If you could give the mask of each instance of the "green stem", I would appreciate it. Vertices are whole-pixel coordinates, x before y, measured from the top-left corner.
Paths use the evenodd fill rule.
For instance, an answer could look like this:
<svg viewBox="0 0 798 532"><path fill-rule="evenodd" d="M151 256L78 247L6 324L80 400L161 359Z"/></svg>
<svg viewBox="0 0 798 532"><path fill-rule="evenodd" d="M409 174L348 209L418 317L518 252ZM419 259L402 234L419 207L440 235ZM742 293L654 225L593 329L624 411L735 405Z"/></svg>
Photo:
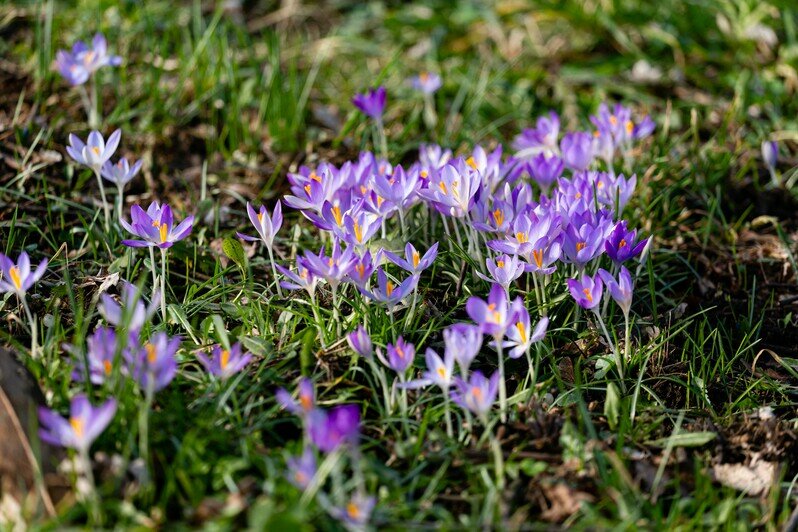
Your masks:
<svg viewBox="0 0 798 532"><path fill-rule="evenodd" d="M103 181L101 174L99 170L95 170L95 173L99 187L104 214L105 220L105 230L108 231L110 226L110 211L105 192Z"/></svg>
<svg viewBox="0 0 798 532"><path fill-rule="evenodd" d="M594 307L593 311L596 317L602 331L607 341L613 352L616 363L617 370L620 378L622 390L625 394L626 390L624 380L623 362L622 360L616 344L612 341L607 328L603 320L599 311Z"/></svg>
<svg viewBox="0 0 798 532"><path fill-rule="evenodd" d="M267 248L270 261L274 281L276 285L277 289L278 296L282 298L282 293L280 285L277 274L273 253L272 247L268 246Z"/></svg>
<svg viewBox="0 0 798 532"><path fill-rule="evenodd" d="M91 461L88 453L88 449L81 449L78 454L79 459L82 470L89 485L89 490L88 499L90 510L91 520L94 526L100 526L102 521L100 503L92 468Z"/></svg>
<svg viewBox="0 0 798 532"><path fill-rule="evenodd" d="M443 391L444 397L444 401L445 415L447 435L449 438L453 438L453 428L452 424L450 403L449 392L448 388L444 388Z"/></svg>
<svg viewBox="0 0 798 532"><path fill-rule="evenodd" d="M161 302L162 320L165 325L167 321L166 310L166 296L165 283L167 272L167 263L166 256L167 252L166 248L161 248L161 276L160 280Z"/></svg>
<svg viewBox="0 0 798 532"><path fill-rule="evenodd" d="M493 432L491 430L490 442L494 457L494 463L497 487L500 491L504 489L505 482L504 475L504 462L500 442Z"/></svg>
<svg viewBox="0 0 798 532"><path fill-rule="evenodd" d="M28 321L31 337L31 358L36 358L37 344L37 334L38 332L34 316L31 311L26 299L22 294L19 297Z"/></svg>
<svg viewBox="0 0 798 532"><path fill-rule="evenodd" d="M123 189L125 187L120 183L117 183L117 188L118 192L117 197L117 216L120 221L123 217L124 195Z"/></svg>
<svg viewBox="0 0 798 532"><path fill-rule="evenodd" d="M505 379L504 359L501 338L497 337L496 340L496 346L498 358L498 366L500 375L499 380L499 391L500 405L501 419L502 423L505 423L507 419L507 395Z"/></svg>

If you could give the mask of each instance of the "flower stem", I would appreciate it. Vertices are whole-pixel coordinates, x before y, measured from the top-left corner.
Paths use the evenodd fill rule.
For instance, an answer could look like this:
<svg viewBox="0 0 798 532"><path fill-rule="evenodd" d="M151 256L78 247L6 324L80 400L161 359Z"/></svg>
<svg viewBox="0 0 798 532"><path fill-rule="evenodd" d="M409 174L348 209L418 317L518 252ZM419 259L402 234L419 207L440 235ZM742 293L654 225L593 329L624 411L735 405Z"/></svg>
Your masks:
<svg viewBox="0 0 798 532"><path fill-rule="evenodd" d="M166 256L167 252L166 248L161 248L161 276L160 280L161 302L162 320L165 325L167 320L166 311L166 299L165 282L167 271L167 263Z"/></svg>
<svg viewBox="0 0 798 532"><path fill-rule="evenodd" d="M108 231L110 226L110 210L107 201L103 181L99 170L95 170L95 173L99 187L104 214L105 224L104 226L106 231Z"/></svg>
<svg viewBox="0 0 798 532"><path fill-rule="evenodd" d="M607 341L613 352L616 363L617 370L620 378L622 391L626 392L624 380L623 363L616 345L612 340L610 336L607 328L601 316L601 314L595 306L593 310L602 331Z"/></svg>
<svg viewBox="0 0 798 532"><path fill-rule="evenodd" d="M490 442L494 457L494 464L496 477L496 481L498 490L504 490L504 461L500 443L493 430L490 433Z"/></svg>
<svg viewBox="0 0 798 532"><path fill-rule="evenodd" d="M624 356L624 361L630 361L630 342L631 324L629 318L629 313L625 311L624 315L625 325L625 333Z"/></svg>
<svg viewBox="0 0 798 532"><path fill-rule="evenodd" d="M99 128L100 124L98 109L98 94L96 80L94 77L92 77L91 86L90 108L89 117L89 126L91 129L95 129Z"/></svg>
<svg viewBox="0 0 798 532"><path fill-rule="evenodd" d="M507 395L505 379L504 357L501 342L501 338L496 337L496 346L498 358L499 380L499 396L500 402L501 422L505 423L507 419Z"/></svg>
<svg viewBox="0 0 798 532"><path fill-rule="evenodd" d="M384 125L381 118L377 120L376 127L379 135L381 155L384 160L387 160L388 156L387 141Z"/></svg>
<svg viewBox="0 0 798 532"><path fill-rule="evenodd" d="M94 526L100 526L102 518L99 498L94 477L90 457L89 459L88 449L80 449L78 455L81 468L89 485L88 504L89 502L91 519Z"/></svg>
<svg viewBox="0 0 798 532"><path fill-rule="evenodd" d="M147 377L147 383L145 393L145 401L139 412L139 449L140 457L144 463L145 471L148 473L147 482L149 482L150 465L149 460L149 416L153 400L154 392L154 376L150 373Z"/></svg>
<svg viewBox="0 0 798 532"><path fill-rule="evenodd" d="M150 260L150 268L152 276L152 297L153 301L158 290L158 286L156 268L155 261L154 246L149 246ZM161 294L161 298L163 298L165 294Z"/></svg>
<svg viewBox="0 0 798 532"><path fill-rule="evenodd" d="M23 296L19 296L22 305L27 318L30 330L31 336L31 357L36 359L37 343L37 335L38 331L36 327L35 319L32 313L25 297Z"/></svg>
<svg viewBox="0 0 798 532"><path fill-rule="evenodd" d="M124 191L123 193L124 185L117 182L117 188L118 192L117 197L117 215L119 220L121 220L123 216L124 198Z"/></svg>
<svg viewBox="0 0 798 532"><path fill-rule="evenodd" d="M282 293L280 285L277 275L277 273L273 253L272 246L267 246L271 267L273 275L273 279L276 285L277 289L278 296L282 298Z"/></svg>
<svg viewBox="0 0 798 532"><path fill-rule="evenodd" d="M449 438L453 438L453 429L451 415L450 403L449 392L448 388L443 390L444 398L444 404L446 425L447 435Z"/></svg>

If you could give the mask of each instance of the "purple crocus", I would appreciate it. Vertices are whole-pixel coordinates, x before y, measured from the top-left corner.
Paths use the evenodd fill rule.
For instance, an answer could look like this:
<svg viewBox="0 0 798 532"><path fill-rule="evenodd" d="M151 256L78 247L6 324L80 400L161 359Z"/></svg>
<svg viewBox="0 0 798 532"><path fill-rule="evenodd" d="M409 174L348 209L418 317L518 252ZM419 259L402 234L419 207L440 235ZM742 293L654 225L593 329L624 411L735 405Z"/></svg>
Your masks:
<svg viewBox="0 0 798 532"><path fill-rule="evenodd" d="M617 264L622 263L630 259L638 256L644 249L648 243L648 238L636 243L637 234L637 230L628 230L626 221L620 221L615 227L605 242L605 250L608 256Z"/></svg>
<svg viewBox="0 0 798 532"><path fill-rule="evenodd" d="M67 153L78 163L86 166L93 170L99 177L102 173L103 166L110 161L118 146L121 139L121 130L117 128L109 137L106 142L101 133L95 130L91 131L85 144L77 135L71 134L68 136L69 144L66 148Z"/></svg>
<svg viewBox="0 0 798 532"><path fill-rule="evenodd" d="M510 325L510 306L507 294L503 287L499 283L494 283L491 288L487 300L483 300L475 296L470 297L466 304L466 309L469 316L481 329L483 333L493 336L497 340L503 336Z"/></svg>
<svg viewBox="0 0 798 532"><path fill-rule="evenodd" d="M358 94L352 98L352 103L362 112L376 121L381 121L386 101L386 90L384 86L380 86L375 89L369 89L366 93Z"/></svg>
<svg viewBox="0 0 798 532"><path fill-rule="evenodd" d="M80 382L88 380L93 384L99 385L103 383L111 376L114 366L117 349L117 338L114 329L107 327L98 327L87 340L87 348L85 357L80 349L72 345L63 345L64 349L72 354L74 367L72 374L72 379Z"/></svg>
<svg viewBox="0 0 798 532"><path fill-rule="evenodd" d="M137 175L143 163L143 160L138 160L131 166L127 158L123 157L114 165L110 160L105 161L101 169L101 176L107 180L115 183L118 187L122 188Z"/></svg>
<svg viewBox="0 0 798 532"><path fill-rule="evenodd" d="M281 287L291 290L306 290L312 300L315 296L315 292L318 282L318 278L306 267L303 259L299 257L296 262L297 270L293 272L286 268L280 265L275 266L289 280L280 282Z"/></svg>
<svg viewBox="0 0 798 532"><path fill-rule="evenodd" d="M483 336L479 326L465 323L459 323L450 326L443 331L445 347L445 352L451 354L457 362L463 375L467 375L469 367L482 346Z"/></svg>
<svg viewBox="0 0 798 532"><path fill-rule="evenodd" d="M521 299L517 299L513 307L513 314L511 318L512 325L508 328L503 344L503 348L511 348L508 352L508 357L516 359L527 353L532 344L542 340L545 336L549 321L548 317L543 317L537 324L533 330L531 330L530 316Z"/></svg>
<svg viewBox="0 0 798 532"><path fill-rule="evenodd" d="M58 50L56 54L55 67L66 81L72 86L83 85L94 72L105 66L119 66L122 60L120 56L108 54L106 38L100 33L96 33L90 47L83 41L79 41L74 44L71 51L65 50Z"/></svg>
<svg viewBox="0 0 798 532"><path fill-rule="evenodd" d="M247 241L262 241L267 248L272 248L275 236L282 226L283 220L281 202L278 200L271 215L271 217L263 204L257 213L248 201L246 207L249 219L254 227L258 235L257 237L250 236L239 232L235 235Z"/></svg>
<svg viewBox="0 0 798 532"><path fill-rule="evenodd" d="M214 346L212 353L212 358L209 359L206 355L198 352L197 357L206 370L213 375L221 380L225 380L237 373L252 361L252 354L242 354L240 343L234 343L229 350L223 348L219 345Z"/></svg>
<svg viewBox="0 0 798 532"><path fill-rule="evenodd" d="M452 383L455 359L454 354L451 350L446 350L443 358L433 350L428 348L425 353L426 371L422 374L421 378L409 381L402 386L403 388L414 389L425 387L434 384L442 389L446 394Z"/></svg>
<svg viewBox="0 0 798 532"><path fill-rule="evenodd" d="M295 415L302 417L310 414L316 407L316 399L314 386L312 381L307 378L301 378L297 387L297 400L294 400L290 393L283 388L279 388L275 394L276 399L279 405Z"/></svg>
<svg viewBox="0 0 798 532"><path fill-rule="evenodd" d="M377 349L377 355L381 362L401 376L405 375L407 371L412 365L414 361L416 352L414 345L406 341L400 336L394 344L389 344L386 346L387 360L382 354L381 350Z"/></svg>
<svg viewBox="0 0 798 532"><path fill-rule="evenodd" d="M381 251L377 251L377 255L373 260L370 251L366 251L361 257L356 256L357 260L354 263L347 275L348 279L356 286L366 288L376 267L382 260L382 255Z"/></svg>
<svg viewBox="0 0 798 532"><path fill-rule="evenodd" d="M414 275L418 275L432 264L437 256L438 248L437 242L426 251L422 256L410 242L405 246L405 258L403 259L389 251L383 252L386 258L404 270Z"/></svg>
<svg viewBox="0 0 798 532"><path fill-rule="evenodd" d="M157 332L146 342L140 348L132 350L128 355L131 374L141 388L149 393L161 390L171 382L177 373L177 362L175 356L181 341L180 337L170 337L164 332Z"/></svg>
<svg viewBox="0 0 798 532"><path fill-rule="evenodd" d="M360 408L354 404L337 406L328 411L317 409L311 411L307 421L309 437L312 443L320 450L327 453L332 452L342 445L347 444L355 444L359 436L360 424Z"/></svg>
<svg viewBox="0 0 798 532"><path fill-rule="evenodd" d="M482 420L483 424L487 424L487 415L497 398L500 377L499 372L495 372L488 380L479 370L471 374L470 379L466 381L459 377L455 377L454 382L454 387L451 391L451 397L454 402L463 408L470 411L476 415Z"/></svg>
<svg viewBox="0 0 798 532"><path fill-rule="evenodd" d="M373 348L372 341L367 331L363 325L359 325L357 329L346 335L347 342L351 349L366 359L371 359L373 355Z"/></svg>
<svg viewBox="0 0 798 532"><path fill-rule="evenodd" d="M778 155L778 143L775 141L763 141L761 145L761 151L763 160L767 168L770 170L775 168L777 163Z"/></svg>
<svg viewBox="0 0 798 532"><path fill-rule="evenodd" d="M29 256L24 250L19 256L16 263L6 256L0 253L0 293L10 292L15 294L23 301L27 291L44 275L48 262L45 258L32 272Z"/></svg>
<svg viewBox="0 0 798 532"><path fill-rule="evenodd" d="M371 299L381 303L387 307L389 312L414 290L418 281L418 276L410 276L397 286L393 281L389 279L382 268L377 268L377 287L371 290L358 286L361 293Z"/></svg>
<svg viewBox="0 0 798 532"><path fill-rule="evenodd" d="M312 449L306 446L302 454L297 457L289 457L287 460L287 466L288 470L286 476L289 481L298 488L304 490L309 486L316 474L317 470L316 459Z"/></svg>
<svg viewBox="0 0 798 532"><path fill-rule="evenodd" d="M351 247L342 250L340 241L336 240L333 245L331 256L326 256L323 246L318 255L310 252L306 251L303 258L303 265L315 276L326 280L334 291L341 282L342 282L349 272L357 259Z"/></svg>
<svg viewBox="0 0 798 532"><path fill-rule="evenodd" d="M131 209L131 223L126 222L123 218L120 222L126 230L142 240L131 239L122 241L123 244L132 247L157 247L163 250L173 246L175 242L182 240L191 233L195 216L191 215L175 226L172 211L169 205L161 205L156 201L151 203L146 212L138 205L134 205Z"/></svg>
<svg viewBox="0 0 798 532"><path fill-rule="evenodd" d="M516 137L513 143L513 147L516 151L515 157L522 160L526 160L542 152L550 154L558 151L557 141L559 134L560 123L558 115L554 112L550 112L547 116L542 116L537 119L535 128L524 129L521 134Z"/></svg>
<svg viewBox="0 0 798 532"><path fill-rule="evenodd" d="M577 303L583 308L589 310L595 309L600 303L603 291L603 281L599 275L592 277L586 274L579 279L568 279L567 283L570 293Z"/></svg>
<svg viewBox="0 0 798 532"><path fill-rule="evenodd" d="M621 266L617 281L610 272L599 268L598 273L605 284L610 295L621 309L624 315L628 317L632 303L633 291L633 281L630 273L625 266Z"/></svg>
<svg viewBox="0 0 798 532"><path fill-rule="evenodd" d="M438 74L430 72L422 72L416 76L412 77L410 81L413 88L425 94L434 94L442 85L442 79Z"/></svg>
<svg viewBox="0 0 798 532"><path fill-rule="evenodd" d="M70 407L70 415L68 419L62 417L54 411L43 407L39 408L38 413L41 426L39 433L42 440L53 445L76 449L81 455L86 456L93 442L108 427L116 412L117 404L114 399L110 399L98 407L94 408L85 394L79 394L72 399Z"/></svg>
<svg viewBox="0 0 798 532"><path fill-rule="evenodd" d="M476 272L479 277L486 281L500 284L507 292L510 285L523 274L525 268L523 262L515 255L502 254L494 259L488 258L485 261L487 270L490 276L483 274L478 271Z"/></svg>
<svg viewBox="0 0 798 532"><path fill-rule="evenodd" d="M594 158L594 152L593 137L589 133L583 132L573 132L565 135L560 144L562 160L567 168L578 171L587 170Z"/></svg>
<svg viewBox="0 0 798 532"><path fill-rule="evenodd" d="M160 302L160 292L156 291L152 300L147 307L137 286L131 283L123 282L123 287L121 293L121 304L107 293L103 293L98 308L100 313L107 322L118 327L125 327L131 331L139 331L154 315Z"/></svg>
<svg viewBox="0 0 798 532"><path fill-rule="evenodd" d="M562 159L555 155L547 157L545 153L540 153L531 159L527 164L527 168L534 181L538 184L544 193L547 193L552 186L562 174L564 169L564 163Z"/></svg>
<svg viewBox="0 0 798 532"><path fill-rule="evenodd" d="M331 514L345 525L347 529L355 531L364 530L370 519L374 508L376 504L376 498L356 493L349 501L345 507L336 507L332 509Z"/></svg>

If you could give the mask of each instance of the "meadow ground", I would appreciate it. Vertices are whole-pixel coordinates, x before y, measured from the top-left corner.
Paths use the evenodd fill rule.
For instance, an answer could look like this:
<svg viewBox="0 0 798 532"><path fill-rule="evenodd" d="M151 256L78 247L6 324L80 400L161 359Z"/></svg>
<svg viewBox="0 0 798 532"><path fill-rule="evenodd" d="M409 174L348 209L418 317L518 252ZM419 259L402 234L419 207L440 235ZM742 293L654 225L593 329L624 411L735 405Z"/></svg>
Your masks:
<svg viewBox="0 0 798 532"><path fill-rule="evenodd" d="M796 276L798 129L798 15L791 1L520 1L332 2L317 6L290 2L154 2L13 2L0 8L0 251L14 259L25 250L34 264L49 258L48 270L25 296L36 324L35 352L26 314L11 291L0 296L0 429L13 436L0 445L0 520L79 525L295 529L360 527L354 515L370 505L349 495L376 498L367 526L654 528L794 528L798 523L798 280ZM375 245L401 254L408 240L422 251L440 242L434 265L420 274L417 292L390 314L346 283L337 292L321 284L311 302L304 291L278 293L266 248L237 239L236 231L254 235L244 204L273 206L292 191L286 175L327 162L340 166L365 150L382 151L370 121L352 105L351 97L379 84L388 88L384 121L389 163L411 167L424 143L435 143L467 158L476 145L512 154L513 138L551 110L558 112L564 130L593 130L590 119L602 103L622 103L657 123L652 135L636 143L624 165L639 181L622 217L652 243L636 274L629 356L624 377L602 368L614 345L625 348L622 314L614 304L605 309L611 338L605 339L589 311L578 311L563 279L548 286L545 308L551 321L545 339L535 347L534 381L527 380L527 358L506 361L509 417L501 422L497 405L483 424L453 404L454 432L447 435L445 402L435 387L407 391L409 407L384 395L380 370L350 349L344 335L366 322L373 342L384 350L400 336L417 346L414 378L425 368L423 353L429 346L443 354L443 329L468 319L466 300L489 295L477 249L419 207L374 238ZM149 300L151 260L147 252L121 244L130 235L114 219L106 230L95 176L66 153L70 132L84 139L90 130L81 97L53 68L56 52L102 31L123 63L95 73L101 133L123 130L118 155L145 161L125 192L125 219L134 204L169 203L177 221L195 215L192 233L169 249L165 292L167 320L156 311L140 334L181 336L175 379L150 399L120 367L111 379L88 383L72 378L76 359L63 346L72 343L80 353L99 324L101 294L122 295L121 278L139 285ZM318 406L355 405L361 418L359 443L318 455L319 473L304 491L288 482L286 459L303 451L303 424L274 399L279 386L293 392L301 375L314 381ZM94 405L114 397L117 414L87 452L96 489L89 488L87 471L74 471L82 455L38 442L32 405L43 404L64 415L77 393L87 393ZM293 269L296 256L331 242L305 216L284 205L285 221L273 244L276 262ZM197 359L197 350L239 342L253 360L229 380L211 378ZM538 320L539 287L527 273L510 287ZM439 73L443 84L427 101L406 80L424 70ZM759 147L765 139L779 142L775 186ZM496 368L496 354L486 340L472 367L491 375Z"/></svg>

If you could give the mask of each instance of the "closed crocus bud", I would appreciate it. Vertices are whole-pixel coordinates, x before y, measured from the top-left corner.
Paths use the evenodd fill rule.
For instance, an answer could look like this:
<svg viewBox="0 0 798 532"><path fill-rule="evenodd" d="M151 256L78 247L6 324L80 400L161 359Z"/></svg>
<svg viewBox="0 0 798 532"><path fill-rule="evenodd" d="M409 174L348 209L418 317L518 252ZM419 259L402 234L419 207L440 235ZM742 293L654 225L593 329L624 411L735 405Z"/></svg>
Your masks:
<svg viewBox="0 0 798 532"><path fill-rule="evenodd" d="M761 150L763 159L765 163L769 170L773 170L777 164L778 152L778 145L776 141L763 141L761 145Z"/></svg>
<svg viewBox="0 0 798 532"><path fill-rule="evenodd" d="M363 325L361 325L354 331L347 335L347 341L351 349L365 358L371 359L373 355L373 348L371 339L367 331Z"/></svg>

